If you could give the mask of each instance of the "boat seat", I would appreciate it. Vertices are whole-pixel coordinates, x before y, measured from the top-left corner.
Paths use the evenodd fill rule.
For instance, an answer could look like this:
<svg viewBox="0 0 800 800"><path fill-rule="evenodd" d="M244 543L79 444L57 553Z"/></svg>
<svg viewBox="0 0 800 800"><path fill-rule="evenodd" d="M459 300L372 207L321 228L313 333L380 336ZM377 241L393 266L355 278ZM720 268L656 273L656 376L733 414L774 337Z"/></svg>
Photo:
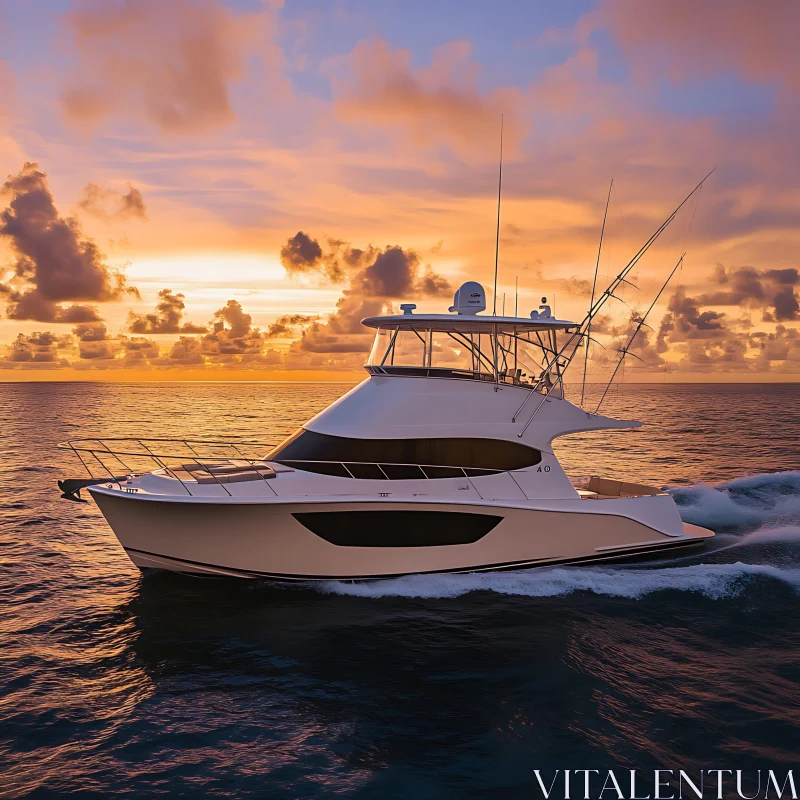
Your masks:
<svg viewBox="0 0 800 800"><path fill-rule="evenodd" d="M587 490L597 494L597 499L626 497L649 496L659 495L663 493L661 489L639 484L620 481L593 476L590 480L587 486Z"/></svg>
<svg viewBox="0 0 800 800"><path fill-rule="evenodd" d="M276 472L272 467L262 462L254 462L252 465L246 462L233 463L229 462L222 462L218 464L207 464L189 463L181 465L182 469L176 471L177 478L194 480L199 484L226 484L275 478Z"/></svg>

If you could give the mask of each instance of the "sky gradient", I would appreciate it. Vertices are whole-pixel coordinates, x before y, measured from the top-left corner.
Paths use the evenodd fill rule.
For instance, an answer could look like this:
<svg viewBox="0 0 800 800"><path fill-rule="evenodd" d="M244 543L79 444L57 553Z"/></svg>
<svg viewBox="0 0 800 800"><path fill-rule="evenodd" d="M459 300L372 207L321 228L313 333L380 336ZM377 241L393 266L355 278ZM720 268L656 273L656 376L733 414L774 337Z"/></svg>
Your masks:
<svg viewBox="0 0 800 800"><path fill-rule="evenodd" d="M606 195L615 180L599 274L611 277L709 169L717 171L639 267L636 285L598 323L597 334L612 352L683 251L685 262L638 338L628 380L794 381L800 373L800 166L796 143L800 120L800 64L794 39L800 26L800 4L792 0L636 0L538 2L303 0L114 0L0 0L0 176L6 176L0 195L0 380L302 380L358 378L371 340L358 321L410 301L427 311L445 311L458 284L471 278L492 286L499 121L504 117L504 178L498 295L511 307L517 278L521 316L547 295L560 318L582 318L588 301Z"/></svg>

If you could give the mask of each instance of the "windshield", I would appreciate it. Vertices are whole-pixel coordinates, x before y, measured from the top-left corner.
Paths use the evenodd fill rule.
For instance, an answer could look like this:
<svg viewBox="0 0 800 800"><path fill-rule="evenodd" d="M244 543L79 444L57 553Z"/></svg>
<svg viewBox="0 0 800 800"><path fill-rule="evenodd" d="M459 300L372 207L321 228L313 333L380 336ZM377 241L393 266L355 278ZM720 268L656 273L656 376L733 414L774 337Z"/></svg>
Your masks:
<svg viewBox="0 0 800 800"><path fill-rule="evenodd" d="M558 369L554 356L557 351L555 333L505 331L496 335L492 327L487 326L485 332L450 330L433 330L429 327L412 325L400 328L388 326L378 328L367 363L368 371L379 374L413 374L418 376L471 378L532 386L544 382L545 374Z"/></svg>

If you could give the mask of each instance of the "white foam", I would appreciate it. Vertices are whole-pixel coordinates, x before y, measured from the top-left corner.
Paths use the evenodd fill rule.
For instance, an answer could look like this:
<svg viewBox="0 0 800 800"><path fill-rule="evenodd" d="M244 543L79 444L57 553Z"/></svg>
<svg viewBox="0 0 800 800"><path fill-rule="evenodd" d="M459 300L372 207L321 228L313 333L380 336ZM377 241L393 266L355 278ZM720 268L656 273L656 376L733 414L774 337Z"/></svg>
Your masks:
<svg viewBox="0 0 800 800"><path fill-rule="evenodd" d="M638 599L654 592L669 590L697 592L715 600L739 595L754 578L767 577L787 584L800 592L800 570L753 564L734 563L730 564L701 564L688 566L650 569L618 567L603 568L591 567L557 568L542 568L524 571L509 572L427 575L416 575L365 583L350 583L331 581L312 584L314 588L324 592L369 598L398 597L429 599L458 597L473 591L489 591L501 594L540 597L562 596L581 591L587 591L600 595Z"/></svg>
<svg viewBox="0 0 800 800"><path fill-rule="evenodd" d="M793 543L800 542L800 526L794 525L787 526L777 526L775 527L765 526L743 536L737 538L735 544L730 546L739 546L748 544L767 543Z"/></svg>
<svg viewBox="0 0 800 800"><path fill-rule="evenodd" d="M721 528L752 528L771 521L789 523L800 519L800 472L782 472L749 476L714 486L700 483L690 487L669 490L678 505L679 511L684 521L717 530Z"/></svg>

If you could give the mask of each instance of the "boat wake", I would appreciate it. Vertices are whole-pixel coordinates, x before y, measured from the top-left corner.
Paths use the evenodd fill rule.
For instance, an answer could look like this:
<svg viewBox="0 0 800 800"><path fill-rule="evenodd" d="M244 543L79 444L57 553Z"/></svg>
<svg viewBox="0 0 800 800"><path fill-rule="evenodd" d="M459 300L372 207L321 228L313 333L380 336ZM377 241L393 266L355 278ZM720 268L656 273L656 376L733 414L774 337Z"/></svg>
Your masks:
<svg viewBox="0 0 800 800"><path fill-rule="evenodd" d="M748 476L714 486L702 484L668 490L673 497L684 521L717 531L740 531L762 527L774 528L800 525L800 472L783 472L779 473Z"/></svg>
<svg viewBox="0 0 800 800"><path fill-rule="evenodd" d="M699 564L687 566L649 569L617 567L544 568L515 572L491 573L473 573L457 575L418 575L367 583L349 583L334 581L314 584L314 588L330 593L372 598L399 597L427 599L456 597L475 591L490 591L501 594L534 597L562 596L581 591L587 591L600 595L638 599L654 592L669 590L698 592L712 599L730 598L741 594L752 581L762 576L781 581L800 593L800 568L787 568L738 562L721 564Z"/></svg>
<svg viewBox="0 0 800 800"><path fill-rule="evenodd" d="M761 563L718 563L695 563L677 566L685 557L668 564L662 562L656 567L629 566L546 568L510 572L419 575L368 583L324 582L313 585L318 591L369 598L396 597L427 599L457 597L474 591L489 591L504 595L539 597L563 596L583 591L605 596L639 599L653 593L668 590L698 593L714 600L739 596L761 578L776 581L800 593L800 567ZM684 520L723 533L724 546L707 551L707 557L718 558L732 549L765 544L790 545L800 542L800 471L749 476L714 486L703 484L670 490Z"/></svg>

